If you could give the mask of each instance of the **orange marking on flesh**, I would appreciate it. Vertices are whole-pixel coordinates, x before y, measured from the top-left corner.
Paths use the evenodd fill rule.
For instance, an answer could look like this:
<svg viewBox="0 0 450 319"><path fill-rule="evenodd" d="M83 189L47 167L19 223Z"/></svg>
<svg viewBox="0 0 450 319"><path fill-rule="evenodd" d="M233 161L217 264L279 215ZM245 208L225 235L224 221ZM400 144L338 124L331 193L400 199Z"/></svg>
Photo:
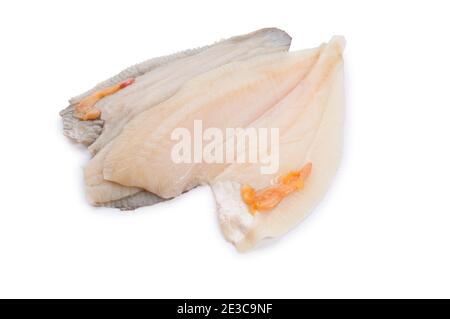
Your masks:
<svg viewBox="0 0 450 319"><path fill-rule="evenodd" d="M132 84L135 80L134 78L130 78L125 81L120 83L103 89L88 96L80 101L75 107L74 116L82 120L95 120L101 117L101 111L95 107L95 104L101 99L109 95L111 95L124 88Z"/></svg>
<svg viewBox="0 0 450 319"><path fill-rule="evenodd" d="M244 185L241 190L241 195L243 200L247 205L251 213L254 214L258 211L261 212L266 212L271 210L277 206L283 199L293 192L303 189L306 180L312 172L312 163L308 163L299 170L291 172L280 177L277 184L258 191L248 185Z"/></svg>

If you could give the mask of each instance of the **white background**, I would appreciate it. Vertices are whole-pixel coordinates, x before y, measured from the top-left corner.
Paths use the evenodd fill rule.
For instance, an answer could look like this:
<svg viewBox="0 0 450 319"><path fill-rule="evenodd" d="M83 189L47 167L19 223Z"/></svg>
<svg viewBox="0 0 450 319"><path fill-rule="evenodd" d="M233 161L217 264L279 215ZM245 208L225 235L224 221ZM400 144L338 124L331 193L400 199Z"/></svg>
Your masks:
<svg viewBox="0 0 450 319"><path fill-rule="evenodd" d="M0 1L0 99L1 120L0 297L300 297L450 297L450 152L449 148L450 126L449 84L450 80L449 7L445 1L310 1L122 1ZM66 104L68 98L87 89L125 67L148 58L210 43L219 39L271 26L282 28L293 37L292 50L311 47L328 40L335 34L342 34L348 39L345 53L347 97L346 138L342 165L326 198L304 223L272 245L241 255L220 234L211 192L204 186L173 201L127 213L111 209L96 209L89 206L84 198L81 169L90 156L84 148L70 143L61 133L62 128L58 113Z"/></svg>

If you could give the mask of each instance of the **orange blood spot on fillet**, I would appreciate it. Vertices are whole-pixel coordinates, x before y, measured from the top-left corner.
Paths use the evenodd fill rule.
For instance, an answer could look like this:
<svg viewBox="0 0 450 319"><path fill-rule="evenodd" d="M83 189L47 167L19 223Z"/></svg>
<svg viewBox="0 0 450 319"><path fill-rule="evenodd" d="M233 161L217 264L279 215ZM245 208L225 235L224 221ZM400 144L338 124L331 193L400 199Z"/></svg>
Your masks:
<svg viewBox="0 0 450 319"><path fill-rule="evenodd" d="M263 212L269 211L276 207L284 198L295 191L303 189L305 181L311 173L312 167L312 163L308 163L299 170L291 172L279 178L277 184L258 191L256 191L250 186L244 185L241 190L241 195L243 200L247 205L251 213L254 214L258 211Z"/></svg>
<svg viewBox="0 0 450 319"><path fill-rule="evenodd" d="M111 95L124 88L132 84L135 80L134 78L130 78L123 82L106 88L92 94L88 96L79 102L75 107L74 116L82 120L95 120L101 117L101 111L95 108L95 104L101 99L109 95Z"/></svg>

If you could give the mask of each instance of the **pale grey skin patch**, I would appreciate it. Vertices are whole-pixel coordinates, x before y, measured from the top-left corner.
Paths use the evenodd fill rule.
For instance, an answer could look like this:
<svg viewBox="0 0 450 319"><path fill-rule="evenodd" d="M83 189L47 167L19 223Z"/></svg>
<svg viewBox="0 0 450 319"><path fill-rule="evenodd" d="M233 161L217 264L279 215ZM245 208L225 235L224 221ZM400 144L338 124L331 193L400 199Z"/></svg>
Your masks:
<svg viewBox="0 0 450 319"><path fill-rule="evenodd" d="M103 129L104 121L100 119L91 121L82 121L78 119L73 116L74 110L74 106L70 105L59 113L62 118L63 124L63 134L67 137L78 143L88 146L94 142L100 135Z"/></svg>
<svg viewBox="0 0 450 319"><path fill-rule="evenodd" d="M166 200L154 194L145 191L141 191L141 192L116 200L101 204L95 206L101 207L105 207L118 208L125 211L128 210L134 210L138 208L146 206L150 206Z"/></svg>

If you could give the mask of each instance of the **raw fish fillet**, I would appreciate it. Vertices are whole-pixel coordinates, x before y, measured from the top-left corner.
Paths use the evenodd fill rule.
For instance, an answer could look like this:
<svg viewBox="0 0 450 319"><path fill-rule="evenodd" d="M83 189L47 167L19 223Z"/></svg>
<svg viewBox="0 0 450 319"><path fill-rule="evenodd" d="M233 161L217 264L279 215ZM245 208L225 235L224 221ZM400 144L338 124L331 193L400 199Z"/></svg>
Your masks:
<svg viewBox="0 0 450 319"><path fill-rule="evenodd" d="M308 216L325 194L338 168L343 136L344 106L343 52L346 41L341 37L333 37L330 42L313 49L287 53L291 37L277 29L263 29L247 35L233 38L202 48L148 61L128 69L71 100L71 105L61 112L64 123L65 134L85 144L91 144L90 151L95 155L84 168L87 198L93 206L117 207L126 210L154 204L177 196L199 185L209 184L216 202L220 226L225 237L240 251L251 249L266 239L280 237ZM219 135L216 147L224 150L223 158L249 158L250 154L258 154L258 161L241 163L235 162L205 163L204 158L181 163L175 163L172 152L180 140L174 140L174 132L182 127L191 137L196 135L199 121L203 131L209 128L224 132L229 128L276 130L279 144L249 143L237 151L226 147L235 136ZM278 155L274 172L265 170L274 153ZM80 113L80 107L90 112ZM209 141L203 137L203 147ZM80 121L74 117L93 120ZM192 145L194 152L198 146Z"/></svg>
<svg viewBox="0 0 450 319"><path fill-rule="evenodd" d="M345 40L336 36L330 43L306 79L282 101L265 115L250 126L255 127L280 127L280 169L276 175L261 175L258 164L234 164L230 166L210 184L217 203L220 225L225 237L241 251L248 250L264 239L278 237L291 229L307 216L323 197L338 167L341 151L343 129L344 97L342 52ZM303 189L285 197L275 208L267 212L252 214L242 197L242 186L251 185L258 190L273 185L276 178L312 162L312 169Z"/></svg>
<svg viewBox="0 0 450 319"><path fill-rule="evenodd" d="M189 82L172 98L154 108L142 113L127 125L120 136L115 140L112 148L105 157L103 175L105 179L124 185L142 188L164 198L172 198L193 187L209 181L224 169L224 165L199 163L177 164L171 160L171 151L176 141L172 140L171 134L175 128L186 127L192 132L194 120L202 120L204 129L211 127L222 129L233 127L245 127L275 105L302 81L319 57L321 48L291 53L282 52L254 58L247 61L231 63L215 70L204 74Z"/></svg>
<svg viewBox="0 0 450 319"><path fill-rule="evenodd" d="M177 92L180 87L188 80L197 75L233 61L244 60L258 55L289 50L291 39L289 35L283 31L275 28L268 28L259 30L242 36L238 36L198 49L186 51L166 57L156 58L126 69L114 77L101 83L87 92L71 99L71 106L62 112L65 129L65 135L85 144L91 143L88 149L94 154L117 136L128 121L141 112L167 99ZM73 105L91 93L111 85L116 84L130 77L136 77L136 83L125 89L101 100L95 105L102 112L101 121L94 123L82 123L73 117ZM98 127L103 127L102 132Z"/></svg>

